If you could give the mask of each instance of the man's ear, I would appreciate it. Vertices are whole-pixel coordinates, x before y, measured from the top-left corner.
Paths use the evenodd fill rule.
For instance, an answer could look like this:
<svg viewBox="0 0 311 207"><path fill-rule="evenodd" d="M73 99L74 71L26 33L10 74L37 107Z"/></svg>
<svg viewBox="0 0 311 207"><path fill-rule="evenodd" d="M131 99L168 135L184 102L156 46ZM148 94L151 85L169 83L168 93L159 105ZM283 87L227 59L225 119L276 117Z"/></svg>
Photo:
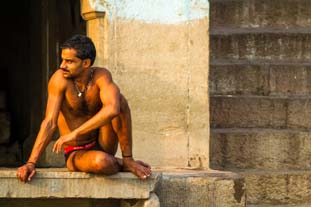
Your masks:
<svg viewBox="0 0 311 207"><path fill-rule="evenodd" d="M83 66L84 68L88 68L91 67L91 59L87 58L88 59L84 59L83 62Z"/></svg>

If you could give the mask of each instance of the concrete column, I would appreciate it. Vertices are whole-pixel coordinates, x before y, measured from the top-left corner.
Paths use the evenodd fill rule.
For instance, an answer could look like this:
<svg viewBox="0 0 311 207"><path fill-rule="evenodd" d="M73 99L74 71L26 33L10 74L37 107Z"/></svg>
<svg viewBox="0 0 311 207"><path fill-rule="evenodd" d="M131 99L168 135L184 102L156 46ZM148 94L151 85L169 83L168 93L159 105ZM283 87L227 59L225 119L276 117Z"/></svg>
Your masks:
<svg viewBox="0 0 311 207"><path fill-rule="evenodd" d="M208 87L209 53L209 4L207 0L188 0L184 1L176 0L167 1L163 0L134 0L81 0L82 10L82 15L87 22L87 33L94 41L98 52L96 65L107 67L111 72L122 93L127 99L131 108L133 125L133 148L135 158L144 160L153 166L166 167L189 167L193 168L208 167L209 163L209 110Z"/></svg>
<svg viewBox="0 0 311 207"><path fill-rule="evenodd" d="M107 59L107 54L105 50L106 48L107 50L107 20L105 17L106 12L105 11L97 2L99 1L94 0L81 0L81 14L84 20L86 20L87 24L87 34L93 41L95 45L98 59L97 57L94 64L94 65L101 66L103 66Z"/></svg>

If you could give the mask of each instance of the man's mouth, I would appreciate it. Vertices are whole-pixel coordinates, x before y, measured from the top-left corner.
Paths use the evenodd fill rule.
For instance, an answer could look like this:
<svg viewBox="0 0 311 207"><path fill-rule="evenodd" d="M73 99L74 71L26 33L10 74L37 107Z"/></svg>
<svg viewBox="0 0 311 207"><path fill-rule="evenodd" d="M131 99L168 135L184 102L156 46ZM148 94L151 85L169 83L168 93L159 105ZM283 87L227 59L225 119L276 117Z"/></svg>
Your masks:
<svg viewBox="0 0 311 207"><path fill-rule="evenodd" d="M70 71L64 68L59 68L64 72L68 72Z"/></svg>

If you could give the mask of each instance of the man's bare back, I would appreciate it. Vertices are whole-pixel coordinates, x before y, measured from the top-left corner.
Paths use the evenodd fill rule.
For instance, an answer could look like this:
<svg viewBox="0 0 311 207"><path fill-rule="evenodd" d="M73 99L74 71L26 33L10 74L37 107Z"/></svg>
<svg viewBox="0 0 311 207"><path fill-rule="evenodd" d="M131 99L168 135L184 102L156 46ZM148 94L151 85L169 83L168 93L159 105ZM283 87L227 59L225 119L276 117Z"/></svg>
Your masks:
<svg viewBox="0 0 311 207"><path fill-rule="evenodd" d="M62 48L62 63L59 70L56 71L50 79L48 87L48 98L45 118L42 122L38 135L28 162L17 170L17 177L24 182L31 179L35 172L35 165L40 155L51 140L52 136L55 132L57 126L61 135L54 144L53 151L57 153L64 147L67 168L72 171L79 171L108 174L112 174L122 170L130 171L142 179L148 178L151 173L150 166L142 161L134 161L132 154L132 134L130 109L126 100L112 79L110 72L103 68L90 68L94 61L96 52L93 44L89 38L77 35L68 40ZM123 159L114 158L119 142Z"/></svg>

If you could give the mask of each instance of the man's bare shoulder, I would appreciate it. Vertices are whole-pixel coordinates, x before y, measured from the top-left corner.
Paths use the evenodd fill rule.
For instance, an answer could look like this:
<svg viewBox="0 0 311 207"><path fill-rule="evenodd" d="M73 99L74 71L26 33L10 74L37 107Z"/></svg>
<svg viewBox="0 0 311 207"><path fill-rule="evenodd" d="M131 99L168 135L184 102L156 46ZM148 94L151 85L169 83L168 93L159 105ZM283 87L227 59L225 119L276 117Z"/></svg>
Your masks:
<svg viewBox="0 0 311 207"><path fill-rule="evenodd" d="M49 87L57 88L60 89L64 89L66 86L68 82L68 81L65 77L64 79L63 73L61 69L59 69L55 71L49 80Z"/></svg>
<svg viewBox="0 0 311 207"><path fill-rule="evenodd" d="M112 81L112 77L111 72L107 69L105 68L95 67L93 68L94 72L94 79L97 81L95 82L99 81L110 82Z"/></svg>
<svg viewBox="0 0 311 207"><path fill-rule="evenodd" d="M93 69L95 73L93 74L96 74L98 76L111 76L111 72L107 69L102 67L94 67Z"/></svg>

